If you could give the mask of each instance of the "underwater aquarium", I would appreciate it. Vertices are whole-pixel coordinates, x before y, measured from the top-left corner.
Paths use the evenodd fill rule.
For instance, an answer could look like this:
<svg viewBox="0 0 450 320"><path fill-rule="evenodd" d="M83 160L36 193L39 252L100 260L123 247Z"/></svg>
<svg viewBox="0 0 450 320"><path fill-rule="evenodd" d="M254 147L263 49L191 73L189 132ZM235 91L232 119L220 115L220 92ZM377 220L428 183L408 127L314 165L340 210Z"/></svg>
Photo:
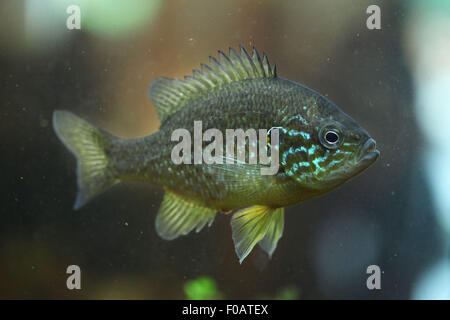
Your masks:
<svg viewBox="0 0 450 320"><path fill-rule="evenodd" d="M309 0L287 1L259 0L190 1L138 0L5 0L0 2L1 156L0 299L288 300L341 299L450 299L450 149L447 139L450 135L450 2L442 0L423 1Z"/></svg>

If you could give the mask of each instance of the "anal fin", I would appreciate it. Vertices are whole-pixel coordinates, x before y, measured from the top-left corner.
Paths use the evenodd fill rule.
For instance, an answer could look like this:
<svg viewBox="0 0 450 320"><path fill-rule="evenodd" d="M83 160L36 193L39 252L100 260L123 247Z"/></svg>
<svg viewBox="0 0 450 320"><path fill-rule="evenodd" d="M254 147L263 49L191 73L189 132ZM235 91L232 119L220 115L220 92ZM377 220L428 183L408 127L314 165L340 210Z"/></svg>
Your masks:
<svg viewBox="0 0 450 320"><path fill-rule="evenodd" d="M211 225L214 220L216 214L216 210L201 206L193 202L187 200L179 196L172 192L167 191L165 195L156 218L155 228L159 236L166 240L172 240L180 236L190 233L194 228L196 232L201 231L206 224Z"/></svg>
<svg viewBox="0 0 450 320"><path fill-rule="evenodd" d="M278 241L281 237L283 233L284 227L284 208L279 208L274 210L273 210L270 217L271 221L266 232L266 233L259 243L260 246L266 251L270 258L271 258L276 248Z"/></svg>
<svg viewBox="0 0 450 320"><path fill-rule="evenodd" d="M258 206L258 205L239 210L239 211L234 214L231 220L231 224L236 253L241 264L257 243L268 253L269 257L271 257L283 232L284 224L284 209L282 208L273 209L266 206Z"/></svg>

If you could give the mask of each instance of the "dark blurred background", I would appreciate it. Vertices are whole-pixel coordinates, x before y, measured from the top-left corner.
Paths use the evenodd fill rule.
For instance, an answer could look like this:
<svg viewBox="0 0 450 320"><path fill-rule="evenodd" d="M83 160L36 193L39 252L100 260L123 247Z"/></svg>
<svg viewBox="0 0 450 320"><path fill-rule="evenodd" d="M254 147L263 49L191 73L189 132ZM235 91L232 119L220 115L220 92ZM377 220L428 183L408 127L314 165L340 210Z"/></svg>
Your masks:
<svg viewBox="0 0 450 320"><path fill-rule="evenodd" d="M288 299L369 299L450 298L450 267L448 262L450 206L438 205L445 196L434 196L433 181L439 181L438 190L450 190L450 180L444 174L446 160L427 169L429 149L441 156L448 144L436 145L427 131L445 139L445 128L450 127L448 88L441 75L450 75L449 54L450 7L443 1L368 1L364 0L276 1L228 0L224 1L100 0L3 0L0 4L0 124L1 144L0 173L0 298L179 299L200 297L191 292L206 290L206 298L245 299L273 298ZM147 95L148 85L159 76L181 77L219 51L240 45L266 52L272 62L277 61L279 76L299 82L324 94L360 123L377 141L382 158L361 175L330 194L286 209L285 231L271 260L257 247L241 266L234 252L228 216L218 215L211 228L171 241L161 240L154 231L154 220L164 192L157 186L128 183L116 186L76 213L72 208L76 193L75 158L60 144L50 124L54 109L69 110L121 137L142 137L156 131L159 125L155 110ZM79 265L82 271L81 290L67 290L66 285L66 267L73 264ZM382 269L381 290L368 290L366 268L374 263ZM66 9L71 3L81 7L81 30L68 30ZM381 7L381 30L368 30L366 8L372 4ZM428 179L430 169L439 171L435 180ZM437 13L443 22L433 26ZM439 93L419 96L417 91ZM438 49L429 53L430 42Z"/></svg>

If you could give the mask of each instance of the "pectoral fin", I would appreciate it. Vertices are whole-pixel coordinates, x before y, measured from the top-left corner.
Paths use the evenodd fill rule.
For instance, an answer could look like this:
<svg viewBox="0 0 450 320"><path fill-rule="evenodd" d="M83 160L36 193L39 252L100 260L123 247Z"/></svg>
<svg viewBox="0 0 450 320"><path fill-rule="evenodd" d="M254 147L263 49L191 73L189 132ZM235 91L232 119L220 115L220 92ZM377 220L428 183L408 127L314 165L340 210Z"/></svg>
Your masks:
<svg viewBox="0 0 450 320"><path fill-rule="evenodd" d="M259 241L260 245L269 255L271 257L283 232L284 222L284 208L279 208L275 209L264 206L252 206L238 211L233 216L231 220L231 224L234 244L236 253L238 256L240 263L244 260Z"/></svg>
<svg viewBox="0 0 450 320"><path fill-rule="evenodd" d="M159 236L166 240L171 240L183 235L190 233L194 229L198 233L207 223L209 227L215 219L216 210L201 206L185 199L169 191L165 195L156 218L155 228Z"/></svg>

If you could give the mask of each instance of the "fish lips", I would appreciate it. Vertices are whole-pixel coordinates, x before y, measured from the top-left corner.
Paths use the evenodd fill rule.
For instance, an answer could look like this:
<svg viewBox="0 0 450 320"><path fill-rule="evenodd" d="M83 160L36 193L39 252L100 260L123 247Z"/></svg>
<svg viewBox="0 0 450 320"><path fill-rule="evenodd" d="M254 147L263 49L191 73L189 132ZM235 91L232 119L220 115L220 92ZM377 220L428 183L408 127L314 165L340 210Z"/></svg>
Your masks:
<svg viewBox="0 0 450 320"><path fill-rule="evenodd" d="M380 151L376 149L376 142L373 138L369 138L363 145L360 150L357 160L359 166L367 166L371 164L377 160L380 155Z"/></svg>
<svg viewBox="0 0 450 320"><path fill-rule="evenodd" d="M348 165L342 167L325 178L322 185L317 184L316 187L319 188L324 186L325 183L327 187L333 188L341 184L345 181L354 177L363 171L379 158L380 152L376 148L376 144L375 139L369 138L362 146L358 153L353 160L349 161Z"/></svg>

